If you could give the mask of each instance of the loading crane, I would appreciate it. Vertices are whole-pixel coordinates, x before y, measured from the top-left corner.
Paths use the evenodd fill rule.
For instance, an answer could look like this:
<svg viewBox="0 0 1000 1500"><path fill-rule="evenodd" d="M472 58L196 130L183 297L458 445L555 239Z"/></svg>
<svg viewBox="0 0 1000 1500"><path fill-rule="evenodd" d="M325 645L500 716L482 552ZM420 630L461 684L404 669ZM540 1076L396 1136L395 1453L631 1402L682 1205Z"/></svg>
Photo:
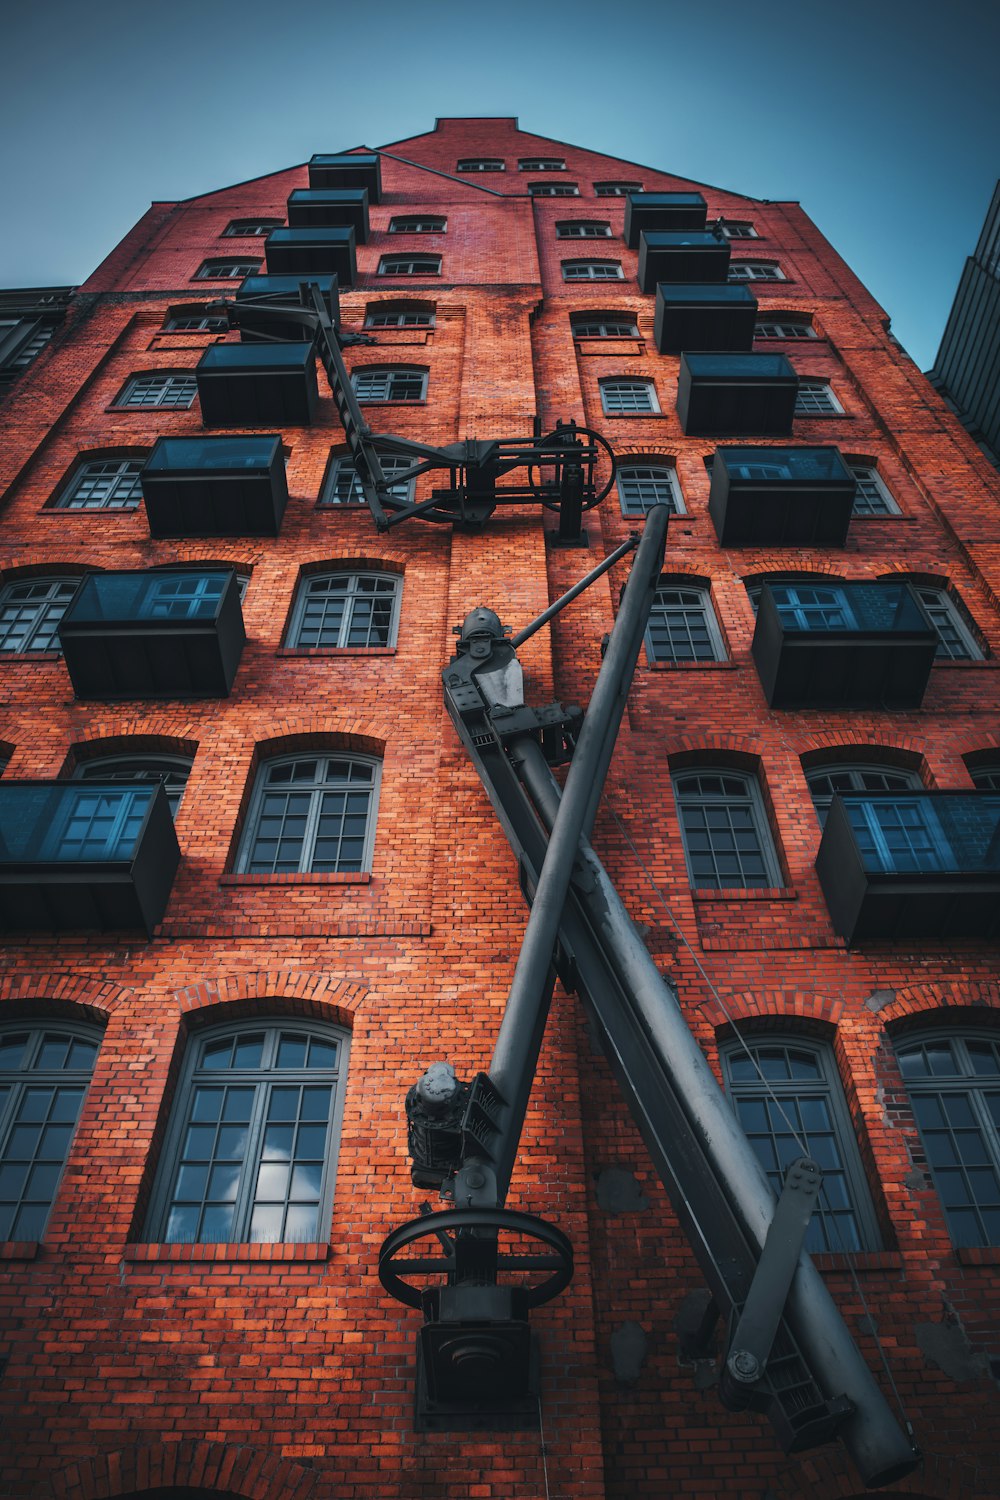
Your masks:
<svg viewBox="0 0 1000 1500"><path fill-rule="evenodd" d="M688 1353L707 1355L718 1324L726 1330L718 1393L727 1408L766 1413L785 1451L801 1452L838 1437L869 1488L889 1484L914 1470L920 1455L897 1421L802 1245L822 1181L818 1165L805 1156L790 1164L778 1199L685 1021L674 988L662 977L589 840L663 560L669 509L658 505L649 513L642 539L633 537L514 638L490 607L473 608L460 628L456 654L443 673L445 704L517 858L529 920L489 1069L464 1082L445 1059L430 1065L405 1098L414 1185L437 1190L452 1207L422 1213L389 1234L380 1250L378 1273L387 1292L424 1315L418 1338L415 1413L417 1429L498 1431L537 1424L537 1356L529 1313L564 1290L573 1274L573 1246L556 1224L505 1207L555 981L579 995L708 1284L702 1316L683 1333ZM366 502L380 532L414 517L479 530L499 506L538 503L559 512L559 541L580 542L583 512L602 501L614 482L615 456L601 435L570 422L527 439L464 441L438 447L371 431L356 399L341 350L374 340L336 326L317 284L302 280L298 305L263 301L197 303L176 314L221 317L260 340L285 341L289 324L311 339L326 372ZM525 704L517 647L638 543L636 556L588 710ZM419 503L402 500L393 487L437 471L447 480ZM380 460L386 454L411 460L388 478ZM552 768L569 763L562 789Z"/></svg>
<svg viewBox="0 0 1000 1500"><path fill-rule="evenodd" d="M537 1387L529 1313L564 1289L572 1274L572 1247L555 1224L505 1207L555 978L581 999L708 1284L703 1318L686 1332L688 1345L706 1353L716 1323L725 1329L719 1395L728 1409L764 1412L786 1452L800 1452L839 1437L868 1488L883 1486L912 1472L920 1455L897 1421L802 1244L822 1181L818 1165L805 1156L790 1164L778 1199L683 1017L675 989L659 972L589 839L663 560L668 508L650 511L588 709L525 705L516 647L623 553L634 539L513 639L495 611L481 606L468 613L443 678L445 704L515 854L530 916L489 1069L464 1083L447 1060L432 1064L406 1097L414 1185L438 1188L452 1207L422 1215L392 1231L382 1246L378 1271L385 1290L425 1315L418 1339L416 1418L418 1428L501 1430L537 1422ZM569 762L562 790L551 768Z"/></svg>
<svg viewBox="0 0 1000 1500"><path fill-rule="evenodd" d="M536 429L531 436L483 440L472 438L440 447L385 433L374 433L364 416L343 358L343 347L377 344L375 337L345 330L334 320L319 285L304 278L299 287L300 305L254 298L185 304L174 308L175 316L222 318L227 327L251 332L255 342L287 342L289 328L301 330L302 339L312 341L325 373L339 414L364 498L378 530L383 533L411 518L450 524L462 530L479 531L498 508L537 504L559 514L557 537L564 546L582 543L582 514L602 502L615 483L615 453L602 434L571 421L560 421L545 435ZM425 499L411 502L399 496L408 483L430 473L442 479ZM387 477L381 459L389 456L410 461Z"/></svg>

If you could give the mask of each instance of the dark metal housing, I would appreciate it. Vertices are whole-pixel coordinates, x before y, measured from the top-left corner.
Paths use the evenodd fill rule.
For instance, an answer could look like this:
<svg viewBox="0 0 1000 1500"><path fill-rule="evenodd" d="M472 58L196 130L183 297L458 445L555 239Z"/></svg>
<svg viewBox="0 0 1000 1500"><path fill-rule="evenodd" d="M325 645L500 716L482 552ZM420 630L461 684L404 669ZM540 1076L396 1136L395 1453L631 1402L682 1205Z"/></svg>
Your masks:
<svg viewBox="0 0 1000 1500"><path fill-rule="evenodd" d="M111 699L223 697L230 692L246 639L236 575L233 569L174 568L140 571L91 573L86 576L58 626L59 639L76 696Z"/></svg>
<svg viewBox="0 0 1000 1500"><path fill-rule="evenodd" d="M237 290L235 300L240 306L240 333L242 342L247 343L285 339L292 342L302 341L306 331L301 322L291 320L286 324L270 319L265 329L254 325L248 305L256 302L302 308L300 289L302 278L293 275L285 276L260 275L245 278ZM319 289L324 306L335 326L340 324L339 290L338 279L335 275L312 275L307 280Z"/></svg>
<svg viewBox="0 0 1000 1500"><path fill-rule="evenodd" d="M148 938L163 915L181 856L166 794L160 784L111 782L9 781L0 786L0 928L7 930L48 930L145 931Z"/></svg>
<svg viewBox="0 0 1000 1500"><path fill-rule="evenodd" d="M639 192L627 195L624 222L624 237L629 247L636 250L639 246L641 232L703 230L706 224L707 206L704 197L697 192L650 193Z"/></svg>
<svg viewBox="0 0 1000 1500"><path fill-rule="evenodd" d="M318 387L313 342L291 342L287 343L215 344L206 349L195 369L203 421L206 426L260 427L309 425L314 419L318 402Z"/></svg>
<svg viewBox="0 0 1000 1500"><path fill-rule="evenodd" d="M677 409L682 431L689 436L791 436L798 383L795 370L784 355L746 354L682 353L678 381Z"/></svg>
<svg viewBox="0 0 1000 1500"><path fill-rule="evenodd" d="M675 231L659 232L642 230L639 243L638 278L640 290L645 293L653 293L659 281L679 283L702 282L725 282L731 254L729 241L711 231Z"/></svg>
<svg viewBox="0 0 1000 1500"><path fill-rule="evenodd" d="M370 203L377 204L381 198L381 174L380 157L375 153L359 153L355 154L314 154L308 163L309 186L314 189L365 188L368 192Z"/></svg>
<svg viewBox="0 0 1000 1500"><path fill-rule="evenodd" d="M656 286L654 340L659 353L680 353L684 351L751 351L759 302L744 283L661 283Z"/></svg>
<svg viewBox="0 0 1000 1500"><path fill-rule="evenodd" d="M919 709L938 645L938 634L910 586L904 583L829 583L839 623L834 629L809 623L805 612L779 608L769 584L762 588L751 651L767 701L771 708L870 708ZM818 577L816 584L826 587L828 581Z"/></svg>
<svg viewBox="0 0 1000 1500"><path fill-rule="evenodd" d="M277 535L289 496L280 434L229 437L158 438L140 477L150 533L154 537Z"/></svg>
<svg viewBox="0 0 1000 1500"><path fill-rule="evenodd" d="M845 546L857 482L836 447L789 447L718 447L713 458L709 511L722 546Z"/></svg>
<svg viewBox="0 0 1000 1500"><path fill-rule="evenodd" d="M336 275L341 286L352 287L356 276L355 232L352 226L328 226L324 227L279 228L271 231L265 243L267 273L281 275Z"/></svg>
<svg viewBox="0 0 1000 1500"><path fill-rule="evenodd" d="M288 226L295 228L340 226L353 228L357 243L366 243L370 233L368 191L364 188L343 188L339 189L294 189L287 200Z"/></svg>
<svg viewBox="0 0 1000 1500"><path fill-rule="evenodd" d="M1000 936L1000 796L984 792L904 792L865 796L836 796L829 811L815 866L834 927L849 945L870 940L947 941L954 939L995 939Z"/></svg>

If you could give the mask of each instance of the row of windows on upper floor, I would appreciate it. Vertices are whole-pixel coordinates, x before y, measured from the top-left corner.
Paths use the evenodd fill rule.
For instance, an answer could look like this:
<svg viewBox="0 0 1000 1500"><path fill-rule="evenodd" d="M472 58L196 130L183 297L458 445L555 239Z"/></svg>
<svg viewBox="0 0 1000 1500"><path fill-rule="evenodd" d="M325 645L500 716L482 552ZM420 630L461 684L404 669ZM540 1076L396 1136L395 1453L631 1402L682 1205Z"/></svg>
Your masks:
<svg viewBox="0 0 1000 1500"><path fill-rule="evenodd" d="M430 302L385 300L367 305L363 325L368 328L414 328L433 329L436 325L436 305ZM571 312L569 317L573 338L637 338L641 336L637 322L630 314L608 309ZM754 332L755 339L804 340L818 338L817 332L809 315L780 312L756 321ZM164 332L219 332L227 330L225 318L210 316L175 316L169 313L163 324Z"/></svg>
<svg viewBox="0 0 1000 1500"><path fill-rule="evenodd" d="M440 277L443 273L443 259L440 255L408 253L380 256L376 274L383 277ZM621 262L611 259L574 259L560 262L564 282L595 281L625 281L625 273ZM196 281L240 281L261 271L261 260L241 258L211 258L202 262L192 279ZM727 275L729 281L787 281L786 277L779 264L773 261L740 261L729 263ZM584 237L582 233L564 237Z"/></svg>
<svg viewBox="0 0 1000 1500"><path fill-rule="evenodd" d="M403 579L397 574L372 571L339 570L307 573L300 578L284 640L286 649L359 649L392 648L397 642ZM653 601L646 638L647 657L652 664L684 665L728 660L724 638L712 603L710 584L685 576L661 579ZM79 576L15 578L0 589L0 655L56 650L58 625L79 587ZM755 612L763 584L768 582L781 622L791 629L831 631L852 629L851 603L842 581L803 575L791 580L756 576L745 583ZM985 654L964 605L947 587L915 581L913 587L938 634L937 660L982 660ZM183 617L179 611L200 602L196 596L173 599L173 618ZM903 575L892 574L892 582L903 581Z"/></svg>
<svg viewBox="0 0 1000 1500"><path fill-rule="evenodd" d="M129 511L137 509L142 499L141 478L148 454L117 450L95 458L83 458L77 462L50 502L51 509L70 511ZM616 470L616 484L623 516L642 516L657 504L667 504L676 515L688 513L674 464L650 458L620 461ZM900 508L871 461L846 459L857 486L852 514L856 517L899 515ZM356 466L347 455L332 456L320 490L318 504L344 506L365 504ZM387 476L411 466L406 456L383 454L380 461ZM404 501L413 500L415 480L396 485L393 492Z"/></svg>
<svg viewBox="0 0 1000 1500"><path fill-rule="evenodd" d="M196 372L192 371L155 370L131 375L111 405L118 410L187 410L193 405L198 393ZM425 367L409 365L373 366L353 370L351 377L352 385L359 402L372 404L423 403L428 397L429 372ZM644 377L611 375L599 378L598 383L604 415L612 416L663 415L655 381ZM844 415L844 409L826 378L799 376L793 413L798 416Z"/></svg>
<svg viewBox="0 0 1000 1500"><path fill-rule="evenodd" d="M284 1017L277 1011L252 1022L217 1026L188 1035L177 1085L164 1101L165 1121L149 1206L136 1237L148 1242L189 1243L315 1242L329 1237L350 1036L343 1028ZM772 1185L778 1193L792 1160L805 1153L821 1165L825 1181L805 1242L808 1251L840 1253L883 1249L888 1213L879 1182L868 1179L833 1045L790 1021L784 1031L727 1038L718 1046L723 1079L731 1104ZM965 1030L954 1025L895 1037L894 1053L953 1243L959 1247L1000 1245L1000 1038L990 1029ZM11 1022L0 1028L0 1241L37 1241L43 1238L101 1047L101 1032L93 1024Z"/></svg>
<svg viewBox="0 0 1000 1500"><path fill-rule="evenodd" d="M386 232L393 234L442 234L447 232L447 216L422 213L410 215L395 215L390 219ZM555 228L557 238L614 238L611 222L603 220L570 220L557 222ZM260 238L285 225L283 219L232 220L223 232L223 238ZM755 239L759 236L754 226L747 222L719 220L716 227L726 239ZM547 184L541 184L537 195L541 195Z"/></svg>

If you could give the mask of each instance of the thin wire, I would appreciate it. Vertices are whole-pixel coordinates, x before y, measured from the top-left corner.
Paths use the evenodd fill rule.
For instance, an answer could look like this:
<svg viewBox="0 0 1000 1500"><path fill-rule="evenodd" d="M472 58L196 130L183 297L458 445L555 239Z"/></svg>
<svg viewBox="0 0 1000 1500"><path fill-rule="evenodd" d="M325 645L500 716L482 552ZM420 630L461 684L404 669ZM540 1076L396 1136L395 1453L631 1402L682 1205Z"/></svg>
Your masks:
<svg viewBox="0 0 1000 1500"><path fill-rule="evenodd" d="M544 1428L541 1397L539 1393L536 1397L538 1409L540 1440L540 1448L542 1460L546 1500L551 1500L547 1464L547 1447Z"/></svg>
<svg viewBox="0 0 1000 1500"><path fill-rule="evenodd" d="M673 913L664 895L633 841L616 809L608 802L608 807L616 824L639 866L643 871L661 906L731 1028L739 1044L750 1060L765 1089L804 1155L810 1154L784 1109L780 1099L774 1091L742 1034L737 1023ZM839 1223L825 1194L825 1188L821 1188L821 1196L829 1213L829 1222L840 1245L841 1253L845 1255L853 1284L862 1306L868 1328L874 1338L884 1370L904 1425L912 1440L913 1432L876 1325L868 1306L858 1275L853 1252L842 1240Z"/></svg>

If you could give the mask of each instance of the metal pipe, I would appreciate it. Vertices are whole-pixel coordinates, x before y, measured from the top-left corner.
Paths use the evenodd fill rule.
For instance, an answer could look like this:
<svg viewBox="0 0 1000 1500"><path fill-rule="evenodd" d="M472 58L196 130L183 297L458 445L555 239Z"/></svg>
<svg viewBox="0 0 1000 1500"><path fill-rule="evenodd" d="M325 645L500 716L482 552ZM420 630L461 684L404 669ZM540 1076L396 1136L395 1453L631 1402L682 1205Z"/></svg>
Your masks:
<svg viewBox="0 0 1000 1500"><path fill-rule="evenodd" d="M640 538L639 533L632 533L629 539L616 549L588 574L550 605L531 622L515 635L510 638L510 644L515 650L532 636L557 614L607 571L619 560L638 545Z"/></svg>
<svg viewBox="0 0 1000 1500"><path fill-rule="evenodd" d="M602 664L569 771L538 881L489 1072L491 1080L509 1105L508 1124L496 1146L495 1165L499 1202L505 1201L544 1030L544 1011L539 1023L539 1008L552 989L548 977L570 880L596 782L598 794L606 774L615 737L652 600L653 588L661 570L669 509L658 505L649 514L607 653Z"/></svg>
<svg viewBox="0 0 1000 1500"><path fill-rule="evenodd" d="M715 1176L724 1184L736 1215L752 1242L762 1248L777 1202L763 1169L684 1018L674 988L659 973L613 883L588 842L581 840L576 851L589 878L574 887L574 898L584 907L606 954L649 1037ZM784 1314L826 1396L846 1395L856 1408L839 1433L867 1486L878 1486L913 1471L915 1448L898 1423L872 1373L853 1340L811 1258L803 1250ZM518 773L544 823L555 828L564 796L535 742L518 740Z"/></svg>

